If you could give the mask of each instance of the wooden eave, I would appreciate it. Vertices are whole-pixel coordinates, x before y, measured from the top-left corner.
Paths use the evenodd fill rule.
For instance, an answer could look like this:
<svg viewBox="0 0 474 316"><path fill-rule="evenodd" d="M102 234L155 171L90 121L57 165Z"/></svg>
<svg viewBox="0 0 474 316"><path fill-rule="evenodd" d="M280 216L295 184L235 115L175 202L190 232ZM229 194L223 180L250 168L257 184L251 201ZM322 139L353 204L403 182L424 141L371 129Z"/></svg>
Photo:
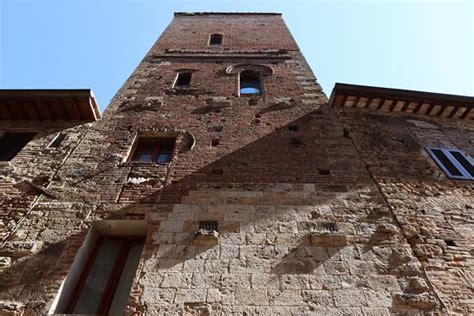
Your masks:
<svg viewBox="0 0 474 316"><path fill-rule="evenodd" d="M474 97L468 96L451 95L418 91L375 87L340 83L336 83L329 100L330 105L336 107L347 107L372 111L393 112L408 114L424 115L432 117L440 117L453 119L470 120L474 120Z"/></svg>
<svg viewBox="0 0 474 316"><path fill-rule="evenodd" d="M94 96L91 90L87 89L69 90L58 89L56 90L44 90L0 89L0 121L73 121L90 122L98 120L101 116Z"/></svg>

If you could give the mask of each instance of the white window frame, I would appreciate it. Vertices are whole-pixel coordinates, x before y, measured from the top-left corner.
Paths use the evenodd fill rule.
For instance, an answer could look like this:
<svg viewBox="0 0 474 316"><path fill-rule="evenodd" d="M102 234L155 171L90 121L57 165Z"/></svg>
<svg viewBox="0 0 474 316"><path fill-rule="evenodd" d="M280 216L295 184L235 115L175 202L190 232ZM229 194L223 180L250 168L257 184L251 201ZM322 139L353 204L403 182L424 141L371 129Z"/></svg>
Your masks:
<svg viewBox="0 0 474 316"><path fill-rule="evenodd" d="M425 147L425 149L433 160L434 160L439 167L448 177L448 178L455 179L474 180L474 177L469 174L469 173L458 161L450 152L457 152L464 156L469 163L474 164L474 160L462 151L458 149L454 148L445 148L429 147ZM451 174L445 166L436 156L433 152L433 150L440 150L462 175L460 176Z"/></svg>

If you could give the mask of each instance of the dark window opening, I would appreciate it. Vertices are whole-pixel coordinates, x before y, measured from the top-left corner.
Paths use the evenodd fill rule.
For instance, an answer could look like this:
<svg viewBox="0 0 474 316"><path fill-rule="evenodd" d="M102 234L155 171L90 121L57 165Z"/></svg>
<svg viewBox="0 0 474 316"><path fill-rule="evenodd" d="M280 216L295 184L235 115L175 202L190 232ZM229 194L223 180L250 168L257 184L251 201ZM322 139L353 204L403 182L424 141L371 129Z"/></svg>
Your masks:
<svg viewBox="0 0 474 316"><path fill-rule="evenodd" d="M222 132L223 128L223 126L213 126L211 130L214 132Z"/></svg>
<svg viewBox="0 0 474 316"><path fill-rule="evenodd" d="M174 86L178 88L186 88L190 86L191 79L192 77L192 73L190 72L181 72L183 73L178 73L176 81Z"/></svg>
<svg viewBox="0 0 474 316"><path fill-rule="evenodd" d="M223 169L212 169L211 172L212 174L217 175L223 175Z"/></svg>
<svg viewBox="0 0 474 316"><path fill-rule="evenodd" d="M299 131L299 126L295 125L289 125L288 128L289 131Z"/></svg>
<svg viewBox="0 0 474 316"><path fill-rule="evenodd" d="M425 148L433 159L441 169L449 178L458 179L474 179L474 167L472 162L473 160L461 151L456 149L434 148Z"/></svg>
<svg viewBox="0 0 474 316"><path fill-rule="evenodd" d="M449 239L445 239L447 240L444 240L447 246L451 246L455 247L456 245L456 244L453 240Z"/></svg>
<svg viewBox="0 0 474 316"><path fill-rule="evenodd" d="M116 315L123 314L127 304L133 281L143 249L144 242L144 238L101 237L98 241L75 288L65 312L76 314L103 314Z"/></svg>
<svg viewBox="0 0 474 316"><path fill-rule="evenodd" d="M211 146L214 147L219 145L220 141L218 138L215 138L211 140Z"/></svg>
<svg viewBox="0 0 474 316"><path fill-rule="evenodd" d="M218 225L217 221L199 221L199 230L203 230L210 231L215 230L213 231L218 231Z"/></svg>
<svg viewBox="0 0 474 316"><path fill-rule="evenodd" d="M292 137L290 140L290 145L292 145L294 147L298 147L303 145L304 143L302 138L300 137Z"/></svg>
<svg viewBox="0 0 474 316"><path fill-rule="evenodd" d="M346 129L344 129L343 132L343 137L345 138L349 138L350 140L349 131Z"/></svg>
<svg viewBox="0 0 474 316"><path fill-rule="evenodd" d="M9 161L14 158L29 141L34 137L35 133L25 133L9 132L5 132L0 138L0 161Z"/></svg>
<svg viewBox="0 0 474 316"><path fill-rule="evenodd" d="M316 225L316 229L319 231L334 232L338 232L339 229L338 228L336 223L332 222L317 222Z"/></svg>
<svg viewBox="0 0 474 316"><path fill-rule="evenodd" d="M450 153L457 161L467 172L472 177L474 177L474 166L463 153L462 153L458 151L450 151Z"/></svg>
<svg viewBox="0 0 474 316"><path fill-rule="evenodd" d="M442 150L438 149L433 149L431 150L433 154L438 160L447 170L451 175L458 176L462 176L462 174L456 167L449 159Z"/></svg>
<svg viewBox="0 0 474 316"><path fill-rule="evenodd" d="M167 164L171 161L174 148L175 144L175 139L148 139L139 139L136 148L132 157L131 161L138 162L151 162L159 164Z"/></svg>
<svg viewBox="0 0 474 316"><path fill-rule="evenodd" d="M260 77L258 73L251 71L242 71L240 74L240 94L243 95L256 95L261 94L261 90Z"/></svg>
<svg viewBox="0 0 474 316"><path fill-rule="evenodd" d="M65 139L66 135L66 133L58 133L52 141L48 146L48 148L59 148L59 147L64 139Z"/></svg>
<svg viewBox="0 0 474 316"><path fill-rule="evenodd" d="M319 174L322 175L328 175L332 174L330 172L330 170L324 169L318 169Z"/></svg>
<svg viewBox="0 0 474 316"><path fill-rule="evenodd" d="M220 34L212 34L210 37L209 41L209 45L221 45L222 43L223 36Z"/></svg>

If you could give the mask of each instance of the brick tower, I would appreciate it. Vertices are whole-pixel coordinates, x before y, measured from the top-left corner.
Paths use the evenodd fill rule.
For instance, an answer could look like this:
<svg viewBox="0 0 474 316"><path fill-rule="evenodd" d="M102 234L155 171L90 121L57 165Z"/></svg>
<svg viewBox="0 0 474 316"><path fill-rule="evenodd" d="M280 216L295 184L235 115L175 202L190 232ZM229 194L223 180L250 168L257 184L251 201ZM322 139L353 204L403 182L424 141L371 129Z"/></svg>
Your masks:
<svg viewBox="0 0 474 316"><path fill-rule="evenodd" d="M467 260L472 226L455 212L472 212L472 181L448 180L424 150L426 140L436 148L445 132L453 137L455 145L472 154L473 146L467 135L472 132L472 98L458 99L452 96L371 89L358 86L338 86L329 102L279 14L271 13L178 13L109 105L100 121L75 127L76 135L65 157L43 170L37 154L38 178L44 179L29 190L20 190L12 175L33 165L20 155L10 161L17 169L4 169L2 186L11 194L5 208L11 208L21 199L25 201L5 232L0 293L0 312L29 315L35 313L107 313L115 315L127 311L147 314L216 315L366 314L377 315L439 311L469 312L469 286L463 277L473 273L468 266L459 265L451 281L429 269L436 263L445 274L449 272L448 246L464 246L455 255L460 261ZM35 137L27 146L31 149L42 144L47 140ZM450 220L457 220L465 231L456 233ZM445 284L456 286L455 294L445 295ZM448 209L454 212L450 219L442 216ZM432 110L439 105L450 110Z"/></svg>

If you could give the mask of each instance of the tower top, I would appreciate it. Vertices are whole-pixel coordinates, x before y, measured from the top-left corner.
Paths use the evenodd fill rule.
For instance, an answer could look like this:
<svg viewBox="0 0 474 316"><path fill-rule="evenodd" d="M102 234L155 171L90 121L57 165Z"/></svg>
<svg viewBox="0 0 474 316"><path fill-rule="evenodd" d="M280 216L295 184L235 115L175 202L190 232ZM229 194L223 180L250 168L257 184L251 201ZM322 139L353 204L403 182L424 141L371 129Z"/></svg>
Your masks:
<svg viewBox="0 0 474 316"><path fill-rule="evenodd" d="M192 16L213 15L246 15L244 16L253 15L262 16L266 15L270 15L282 16L282 13L270 13L272 12L267 13L255 12L175 12L174 14L175 18L177 16Z"/></svg>

